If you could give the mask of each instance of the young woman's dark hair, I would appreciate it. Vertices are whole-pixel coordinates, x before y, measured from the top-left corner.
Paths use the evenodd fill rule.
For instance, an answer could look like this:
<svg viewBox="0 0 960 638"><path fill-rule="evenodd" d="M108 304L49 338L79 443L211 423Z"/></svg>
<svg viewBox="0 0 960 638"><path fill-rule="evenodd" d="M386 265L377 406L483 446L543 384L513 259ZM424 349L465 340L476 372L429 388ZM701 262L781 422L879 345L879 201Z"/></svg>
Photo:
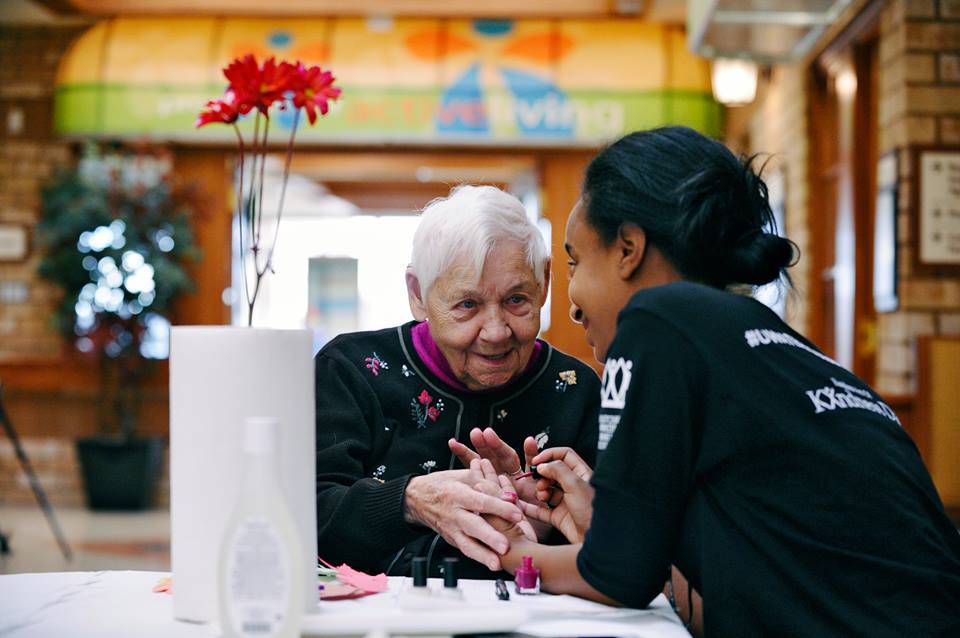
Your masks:
<svg viewBox="0 0 960 638"><path fill-rule="evenodd" d="M650 243L658 248L684 277L720 288L733 284L762 285L776 280L782 275L790 282L785 269L794 264L798 249L794 243L777 235L775 221L768 201L766 185L752 168L755 157L740 160L722 144L686 127L673 126L629 134L600 152L587 167L583 189L587 219L605 243L615 240L622 224L633 223L644 230Z"/></svg>

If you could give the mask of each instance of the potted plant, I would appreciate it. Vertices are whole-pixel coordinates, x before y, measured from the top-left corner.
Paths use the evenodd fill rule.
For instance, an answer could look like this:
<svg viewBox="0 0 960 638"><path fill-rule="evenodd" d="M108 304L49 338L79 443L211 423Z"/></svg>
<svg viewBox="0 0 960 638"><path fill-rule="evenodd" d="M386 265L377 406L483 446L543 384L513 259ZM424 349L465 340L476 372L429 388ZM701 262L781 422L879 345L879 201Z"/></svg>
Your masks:
<svg viewBox="0 0 960 638"><path fill-rule="evenodd" d="M100 375L99 434L78 440L77 447L89 507L93 509L141 509L150 506L162 461L163 438L138 436L136 432L144 385L157 359L166 358L171 303L193 285L183 263L199 256L191 234L192 193L171 183L169 158L160 150L134 151L117 147L105 150L93 144L85 146L75 167L57 171L42 188L42 215L37 229L39 243L47 249L39 267L39 275L60 287L64 293L52 320L74 350L97 360Z"/></svg>

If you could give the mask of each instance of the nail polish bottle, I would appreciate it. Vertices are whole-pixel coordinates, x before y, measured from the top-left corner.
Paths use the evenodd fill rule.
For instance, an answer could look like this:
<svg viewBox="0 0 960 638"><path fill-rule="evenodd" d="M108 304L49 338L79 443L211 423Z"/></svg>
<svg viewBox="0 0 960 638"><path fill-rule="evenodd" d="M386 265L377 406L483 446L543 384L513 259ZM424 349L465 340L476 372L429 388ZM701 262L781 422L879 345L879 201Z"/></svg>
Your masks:
<svg viewBox="0 0 960 638"><path fill-rule="evenodd" d="M444 598L453 599L463 599L463 593L458 584L458 577L456 571L458 560L457 558L449 557L443 559L443 567L444 585L441 594Z"/></svg>
<svg viewBox="0 0 960 638"><path fill-rule="evenodd" d="M531 595L540 593L540 569L533 566L533 558L530 556L522 556L522 566L517 569L515 573L515 588L517 594Z"/></svg>
<svg viewBox="0 0 960 638"><path fill-rule="evenodd" d="M427 571L427 562L425 557L417 557L412 560L411 568L412 584L412 588L415 593L425 595L430 595L430 590L428 586Z"/></svg>
<svg viewBox="0 0 960 638"><path fill-rule="evenodd" d="M411 563L412 586L403 589L398 602L402 608L414 610L431 609L435 607L436 600L428 583L426 558L416 556Z"/></svg>

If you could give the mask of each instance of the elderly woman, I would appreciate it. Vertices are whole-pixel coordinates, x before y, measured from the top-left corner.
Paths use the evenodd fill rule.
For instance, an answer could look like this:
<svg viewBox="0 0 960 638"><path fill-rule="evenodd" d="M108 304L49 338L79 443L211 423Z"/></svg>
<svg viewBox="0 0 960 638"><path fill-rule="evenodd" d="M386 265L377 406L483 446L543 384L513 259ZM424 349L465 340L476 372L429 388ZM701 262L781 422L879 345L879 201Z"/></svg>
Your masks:
<svg viewBox="0 0 960 638"><path fill-rule="evenodd" d="M468 446L494 461L499 472L516 475L544 444L572 447L590 463L596 451L599 380L592 369L539 339L540 310L548 295L550 260L546 244L517 199L492 186L459 186L446 198L434 201L424 210L415 238L407 283L414 322L377 331L347 334L334 339L316 357L318 547L323 559L374 572L408 574L413 557L426 557L430 573L436 575L444 557L461 557L460 576L492 579L501 568L499 556L509 549L507 538L481 517L486 513L517 521L520 510L502 500L477 491L462 464L477 455Z"/></svg>

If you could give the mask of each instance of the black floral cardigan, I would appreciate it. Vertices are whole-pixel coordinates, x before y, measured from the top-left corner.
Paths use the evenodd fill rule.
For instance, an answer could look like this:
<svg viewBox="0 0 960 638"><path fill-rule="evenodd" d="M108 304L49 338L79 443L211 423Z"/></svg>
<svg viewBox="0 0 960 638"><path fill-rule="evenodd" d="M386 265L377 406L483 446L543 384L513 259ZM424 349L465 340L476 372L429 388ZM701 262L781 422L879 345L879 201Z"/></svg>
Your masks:
<svg viewBox="0 0 960 638"><path fill-rule="evenodd" d="M318 546L321 557L335 564L345 562L361 570L407 576L413 556L428 556L431 575L437 575L444 556L461 558L460 577L497 578L483 565L467 559L430 529L405 523L402 496L411 476L462 467L446 445L451 436L469 445L468 432L474 427L491 427L522 456L522 441L528 436L536 437L540 447L571 446L592 466L596 453L600 379L588 365L543 343L539 359L523 376L505 387L477 394L454 389L430 372L418 357L410 334L415 321L394 328L341 335L324 347L315 358L316 407Z"/></svg>

